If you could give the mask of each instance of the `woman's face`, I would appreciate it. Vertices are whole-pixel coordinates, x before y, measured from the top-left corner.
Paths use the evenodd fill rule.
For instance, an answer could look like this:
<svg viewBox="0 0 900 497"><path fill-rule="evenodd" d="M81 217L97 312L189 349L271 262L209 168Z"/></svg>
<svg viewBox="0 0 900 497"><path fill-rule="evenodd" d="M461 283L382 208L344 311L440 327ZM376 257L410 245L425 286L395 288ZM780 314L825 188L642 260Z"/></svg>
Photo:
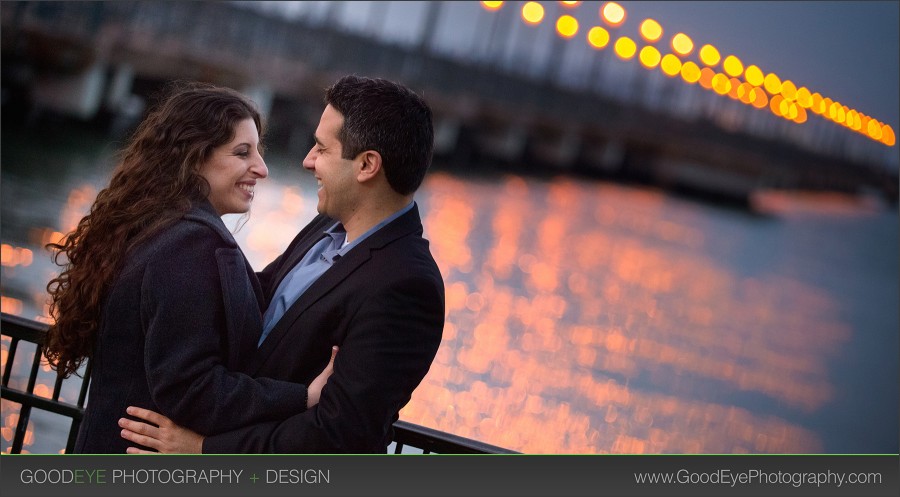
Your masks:
<svg viewBox="0 0 900 497"><path fill-rule="evenodd" d="M208 199L219 215L234 213L244 213L248 211L254 196L254 191L257 180L267 177L268 173L267 167L259 152L259 137L255 122L250 117L236 124L233 140L216 148L208 160L200 167L200 173L209 184L210 188Z"/></svg>

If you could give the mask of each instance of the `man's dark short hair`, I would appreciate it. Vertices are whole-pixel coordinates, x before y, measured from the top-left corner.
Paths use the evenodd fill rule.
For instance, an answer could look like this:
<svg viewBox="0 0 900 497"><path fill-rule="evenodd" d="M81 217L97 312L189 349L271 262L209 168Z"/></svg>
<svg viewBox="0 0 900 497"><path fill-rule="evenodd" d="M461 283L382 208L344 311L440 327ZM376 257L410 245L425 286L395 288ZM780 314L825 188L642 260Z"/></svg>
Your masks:
<svg viewBox="0 0 900 497"><path fill-rule="evenodd" d="M396 192L405 195L415 192L421 184L432 159L434 137L431 110L421 97L405 86L381 78L369 78L350 75L342 78L326 90L325 102L342 114L344 122L338 134L342 147L344 159L352 159L365 150L373 150L380 153L387 181Z"/></svg>

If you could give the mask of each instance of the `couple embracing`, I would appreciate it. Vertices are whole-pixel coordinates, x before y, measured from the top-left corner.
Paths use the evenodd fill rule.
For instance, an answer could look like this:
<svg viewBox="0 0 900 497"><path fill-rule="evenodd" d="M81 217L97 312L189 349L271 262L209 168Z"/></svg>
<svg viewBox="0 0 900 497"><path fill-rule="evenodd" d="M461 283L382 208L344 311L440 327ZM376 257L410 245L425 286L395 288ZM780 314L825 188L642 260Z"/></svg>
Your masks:
<svg viewBox="0 0 900 497"><path fill-rule="evenodd" d="M195 83L173 85L164 99L143 120L130 139L109 182L75 230L53 247L63 271L49 283L53 323L46 337L46 355L60 376L70 376L86 359L92 360L92 379L87 407L74 450L81 453L165 452L182 453L384 453L393 436L392 425L427 372L439 346L444 322L444 282L431 254L414 196L431 162L433 139L432 112L422 98L402 85L381 79L345 76L325 91L325 108L302 166L317 179L318 215L304 227L281 255L256 274L220 218L223 214L249 212L256 183L268 175L262 152L263 122L253 103L230 89Z"/></svg>

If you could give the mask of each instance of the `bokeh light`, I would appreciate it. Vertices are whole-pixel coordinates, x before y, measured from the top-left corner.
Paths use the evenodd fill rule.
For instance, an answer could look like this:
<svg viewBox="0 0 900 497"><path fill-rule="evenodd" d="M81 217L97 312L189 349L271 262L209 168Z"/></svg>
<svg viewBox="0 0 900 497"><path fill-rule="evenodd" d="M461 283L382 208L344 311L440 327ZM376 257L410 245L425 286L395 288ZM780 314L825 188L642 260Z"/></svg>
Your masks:
<svg viewBox="0 0 900 497"><path fill-rule="evenodd" d="M642 65L646 68L651 69L656 67L659 65L661 58L661 54L655 47L651 46L646 46L641 49L639 56L640 61Z"/></svg>
<svg viewBox="0 0 900 497"><path fill-rule="evenodd" d="M614 48L615 52L621 59L626 60L633 58L636 52L636 43L628 37L622 36L616 42Z"/></svg>
<svg viewBox="0 0 900 497"><path fill-rule="evenodd" d="M797 96L797 89L793 82L789 80L782 81L782 83L780 92L785 99L791 101L796 100Z"/></svg>
<svg viewBox="0 0 900 497"><path fill-rule="evenodd" d="M684 82L690 84L698 83L702 87L760 109L769 107L775 114L798 123L806 122L808 115L807 110L884 143L894 140L893 134L882 132L882 124L876 121L878 130L868 133L869 117L849 107L833 107L833 101L804 87L799 87L789 80L782 81L774 72L766 74L756 65L744 65L737 55L731 54L723 58L718 48L711 44L704 44L698 51L697 62L681 60L693 54L695 46L692 38L685 33L680 32L671 37L670 44L673 53L663 56L658 48L648 45L639 50L634 40L627 36L620 36L614 44L614 51L621 60L631 60L637 54L639 63L648 70L658 67L669 77L680 75ZM600 19L609 26L619 27L627 20L627 11L617 2L606 2L599 10ZM645 18L637 28L641 40L653 45L661 40L664 33L662 25L655 19ZM541 3L529 0L521 8L521 17L527 24L536 25L542 22L547 13ZM571 39L580 31L579 21L572 15L562 15L556 20L555 28L560 37ZM595 26L587 31L586 40L595 49L605 49L611 42L611 33L602 26ZM481 1L482 8L492 11L499 10L506 1ZM561 1L562 8L572 9L581 5L582 1ZM722 63L722 78L712 69ZM890 135L890 141L881 138Z"/></svg>
<svg viewBox="0 0 900 497"><path fill-rule="evenodd" d="M640 26L640 33L643 39L651 43L659 40L663 34L663 30L660 24L656 21L652 19L645 19Z"/></svg>
<svg viewBox="0 0 900 497"><path fill-rule="evenodd" d="M724 59L723 64L723 68L726 74L733 77L738 77L742 75L744 70L742 62L737 57L733 55L729 55Z"/></svg>
<svg viewBox="0 0 900 497"><path fill-rule="evenodd" d="M796 99L799 105L804 108L808 109L812 107L812 96L809 90L805 87L800 87L802 88L797 89L796 95Z"/></svg>
<svg viewBox="0 0 900 497"><path fill-rule="evenodd" d="M618 26L625 22L626 16L626 11L622 6L614 2L608 2L601 8L600 15L603 20L612 26Z"/></svg>
<svg viewBox="0 0 900 497"><path fill-rule="evenodd" d="M705 67L701 69L699 83L703 88L708 90L712 89L712 80L715 75L715 71L709 67Z"/></svg>
<svg viewBox="0 0 900 497"><path fill-rule="evenodd" d="M860 129L861 125L861 120L859 114L856 110L852 109L848 112L848 117L847 121L848 127L856 131ZM800 104L799 97L797 103L802 107Z"/></svg>
<svg viewBox="0 0 900 497"><path fill-rule="evenodd" d="M691 61L686 61L681 68L681 75L683 80L689 84L693 84L698 82L701 76L701 71L699 67L695 62Z"/></svg>
<svg viewBox="0 0 900 497"><path fill-rule="evenodd" d="M673 77L680 74L682 64L680 59L673 54L666 54L662 59L660 63L660 67L664 74L668 76Z"/></svg>
<svg viewBox="0 0 900 497"><path fill-rule="evenodd" d="M545 13L544 8L540 3L531 1L523 5L521 12L522 17L525 22L533 25L538 24L543 20Z"/></svg>
<svg viewBox="0 0 900 497"><path fill-rule="evenodd" d="M883 133L882 127L879 125L878 121L873 119L874 120L870 120L867 127L869 136L877 140L881 138Z"/></svg>
<svg viewBox="0 0 900 497"><path fill-rule="evenodd" d="M559 35L565 38L571 38L577 34L579 26L578 21L573 17L569 15L563 15L556 21L556 30Z"/></svg>
<svg viewBox="0 0 900 497"><path fill-rule="evenodd" d="M713 46L709 44L704 44L701 48L699 53L700 59L706 66L714 67L720 62L721 58L719 51Z"/></svg>
<svg viewBox="0 0 900 497"><path fill-rule="evenodd" d="M751 91L754 86L746 82L742 82L737 85L737 96L738 100L745 104L750 104L752 101L751 95Z"/></svg>
<svg viewBox="0 0 900 497"><path fill-rule="evenodd" d="M763 109L767 107L768 103L768 97L764 89L758 87L751 90L751 97L753 106L759 109Z"/></svg>
<svg viewBox="0 0 900 497"><path fill-rule="evenodd" d="M610 40L610 34L605 28L597 26L590 29L587 36L589 44L594 47L600 49L605 48L608 44Z"/></svg>
<svg viewBox="0 0 900 497"><path fill-rule="evenodd" d="M712 87L715 92L721 95L725 95L729 93L731 89L731 82L727 75L721 73L717 73L712 79Z"/></svg>
<svg viewBox="0 0 900 497"><path fill-rule="evenodd" d="M764 86L766 90L772 95L780 94L782 85L781 81L779 77L773 73L766 74L764 81Z"/></svg>
<svg viewBox="0 0 900 497"><path fill-rule="evenodd" d="M769 105L771 112L777 116L783 116L781 104L784 102L784 98L780 94L776 94L769 100Z"/></svg>
<svg viewBox="0 0 900 497"><path fill-rule="evenodd" d="M824 111L823 99L820 93L816 92L812 94L811 99L812 101L811 110L817 114L822 114Z"/></svg>
<svg viewBox="0 0 900 497"><path fill-rule="evenodd" d="M885 145L890 146L895 146L896 140L893 128L889 125L884 125L882 128L882 141Z"/></svg>
<svg viewBox="0 0 900 497"><path fill-rule="evenodd" d="M765 79L764 75L760 68L755 65L750 65L745 68L744 73L744 77L747 82L754 86L759 87L763 86Z"/></svg>
<svg viewBox="0 0 900 497"><path fill-rule="evenodd" d="M742 82L735 77L729 78L730 88L728 95L731 99L738 100L739 98L738 90Z"/></svg>
<svg viewBox="0 0 900 497"><path fill-rule="evenodd" d="M683 33L678 33L674 35L671 41L671 46L673 50L677 53L681 55L689 55L693 50L693 42L690 37Z"/></svg>
<svg viewBox="0 0 900 497"><path fill-rule="evenodd" d="M791 111L793 117L792 118L793 121L798 124L804 124L807 120L807 114L806 110L795 102L792 102L792 106Z"/></svg>

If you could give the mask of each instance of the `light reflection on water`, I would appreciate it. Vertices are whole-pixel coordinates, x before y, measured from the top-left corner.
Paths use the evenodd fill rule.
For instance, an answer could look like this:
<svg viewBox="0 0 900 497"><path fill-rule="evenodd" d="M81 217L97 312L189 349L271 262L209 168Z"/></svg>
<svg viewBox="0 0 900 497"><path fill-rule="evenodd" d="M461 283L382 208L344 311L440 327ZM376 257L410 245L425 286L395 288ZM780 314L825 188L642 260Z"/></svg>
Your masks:
<svg viewBox="0 0 900 497"><path fill-rule="evenodd" d="M431 247L446 282L447 315L443 342L430 372L400 416L407 421L527 453L732 453L897 452L897 389L894 381L880 382L868 376L875 370L890 380L897 378L897 216L842 197L771 196L764 205L775 216L761 217L692 203L652 190L564 178L541 180L510 175L476 179L434 170L417 195ZM257 270L277 255L315 213L315 184L298 168L276 167L269 158L272 177L258 185L253 212L235 236ZM25 318L45 315L43 288L52 269L45 257L36 256L28 268L4 266L4 311L16 299ZM104 176L91 182L75 182L56 207L57 223L27 228L28 240L3 241L39 252L38 245L70 229L87 210ZM873 405L855 406L848 390L873 383L885 386L865 398ZM14 422L11 404L4 402L2 432L5 451ZM3 220L22 217L4 201ZM856 445L834 435L839 424ZM230 228L246 220L226 215ZM34 444L31 451L57 451Z"/></svg>

